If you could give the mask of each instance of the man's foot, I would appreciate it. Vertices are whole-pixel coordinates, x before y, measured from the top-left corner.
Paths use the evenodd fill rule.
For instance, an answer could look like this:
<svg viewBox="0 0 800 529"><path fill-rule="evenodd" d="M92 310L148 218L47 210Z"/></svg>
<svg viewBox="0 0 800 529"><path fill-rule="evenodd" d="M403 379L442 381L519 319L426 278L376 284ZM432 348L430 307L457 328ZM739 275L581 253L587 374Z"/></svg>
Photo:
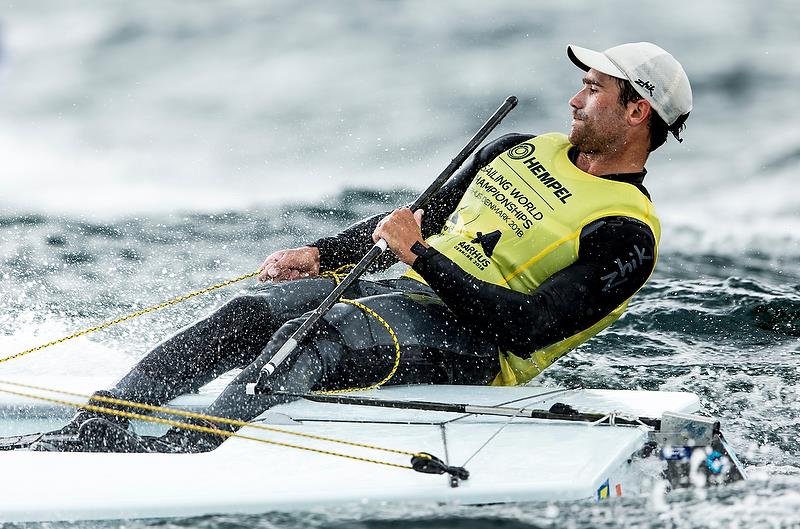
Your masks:
<svg viewBox="0 0 800 529"><path fill-rule="evenodd" d="M30 451L81 452L135 452L146 451L139 448L139 436L118 423L99 417L91 417L81 423L76 430L63 435L45 434L38 440L31 444Z"/></svg>
<svg viewBox="0 0 800 529"><path fill-rule="evenodd" d="M80 410L64 427L53 431L0 438L0 450L10 450L33 449L33 445L40 443L53 443L53 444L66 447L79 445L79 430L82 424L92 419L99 418L101 414L85 410ZM128 423L126 419L115 419L115 422L119 428L127 428Z"/></svg>
<svg viewBox="0 0 800 529"><path fill-rule="evenodd" d="M45 437L34 442L29 448L34 451L147 453L197 453L210 451L218 446L226 437L217 435L174 427L161 436L141 436L132 431L104 418L95 417L83 422L74 434ZM215 427L212 423L192 419L193 424L201 424L207 427Z"/></svg>
<svg viewBox="0 0 800 529"><path fill-rule="evenodd" d="M210 433L182 428L172 427L163 435L159 437L145 437L144 442L150 452L167 453L199 453L212 451L220 445L228 437ZM200 419L187 419L188 423L214 429L222 429L219 425Z"/></svg>
<svg viewBox="0 0 800 529"><path fill-rule="evenodd" d="M77 441L77 433L73 434L58 434L58 432L48 432L46 433L36 433L17 436L11 436L0 438L0 450L4 451L11 450L22 450L29 449L37 443L47 438L55 439L58 442L66 442L71 439Z"/></svg>

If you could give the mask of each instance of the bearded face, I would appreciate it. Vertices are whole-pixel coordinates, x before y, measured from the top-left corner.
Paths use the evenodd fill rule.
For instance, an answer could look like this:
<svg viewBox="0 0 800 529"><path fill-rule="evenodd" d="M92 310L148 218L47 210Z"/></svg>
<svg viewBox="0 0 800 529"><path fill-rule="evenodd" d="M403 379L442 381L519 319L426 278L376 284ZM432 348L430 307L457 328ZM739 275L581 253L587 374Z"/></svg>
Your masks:
<svg viewBox="0 0 800 529"><path fill-rule="evenodd" d="M583 88L569 101L573 111L572 127L569 136L569 141L577 147L579 151L587 154L612 152L618 150L624 145L626 125L625 110L619 103L619 86L613 77L591 70L583 78Z"/></svg>

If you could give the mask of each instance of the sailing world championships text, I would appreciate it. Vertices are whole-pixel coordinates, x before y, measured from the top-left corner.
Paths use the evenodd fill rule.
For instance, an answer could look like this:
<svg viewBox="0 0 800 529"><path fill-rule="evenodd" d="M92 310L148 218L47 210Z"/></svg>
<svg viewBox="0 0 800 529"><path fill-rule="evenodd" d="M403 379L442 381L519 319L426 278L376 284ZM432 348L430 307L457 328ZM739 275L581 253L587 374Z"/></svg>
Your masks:
<svg viewBox="0 0 800 529"><path fill-rule="evenodd" d="M533 221L541 221L544 215L534 203L520 190L513 186L511 182L504 177L496 170L487 166L480 170L489 178L480 175L476 177L475 183L476 187L474 191L476 195L481 194L478 190L482 189L507 210L513 218L521 223L520 227L526 230L531 228ZM509 219L504 218L508 223Z"/></svg>

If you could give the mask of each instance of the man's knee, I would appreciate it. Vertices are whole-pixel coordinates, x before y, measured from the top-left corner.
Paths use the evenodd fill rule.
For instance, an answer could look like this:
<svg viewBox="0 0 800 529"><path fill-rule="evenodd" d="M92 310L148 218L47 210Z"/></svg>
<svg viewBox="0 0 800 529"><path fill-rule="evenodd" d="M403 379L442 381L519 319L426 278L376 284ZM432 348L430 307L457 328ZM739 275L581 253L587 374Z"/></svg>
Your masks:
<svg viewBox="0 0 800 529"><path fill-rule="evenodd" d="M338 340L347 348L353 350L360 350L371 349L378 345L388 345L391 340L390 333L377 317L364 312L361 308L351 304L340 302L333 306L323 319L329 333L333 332L338 336Z"/></svg>
<svg viewBox="0 0 800 529"><path fill-rule="evenodd" d="M214 312L212 317L219 320L234 320L239 321L243 318L251 319L257 317L263 317L269 313L269 306L263 296L257 295L241 295L231 299Z"/></svg>

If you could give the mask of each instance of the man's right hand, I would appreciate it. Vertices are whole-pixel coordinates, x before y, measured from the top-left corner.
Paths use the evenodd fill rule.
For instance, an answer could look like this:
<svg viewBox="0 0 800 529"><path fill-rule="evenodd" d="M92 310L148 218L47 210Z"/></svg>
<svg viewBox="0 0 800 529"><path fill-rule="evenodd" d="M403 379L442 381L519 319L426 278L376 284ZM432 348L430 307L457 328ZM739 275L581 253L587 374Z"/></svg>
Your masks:
<svg viewBox="0 0 800 529"><path fill-rule="evenodd" d="M269 255L259 269L259 280L263 282L268 280L279 281L285 281L318 276L320 269L320 261L319 250L315 247L308 247L280 250Z"/></svg>

